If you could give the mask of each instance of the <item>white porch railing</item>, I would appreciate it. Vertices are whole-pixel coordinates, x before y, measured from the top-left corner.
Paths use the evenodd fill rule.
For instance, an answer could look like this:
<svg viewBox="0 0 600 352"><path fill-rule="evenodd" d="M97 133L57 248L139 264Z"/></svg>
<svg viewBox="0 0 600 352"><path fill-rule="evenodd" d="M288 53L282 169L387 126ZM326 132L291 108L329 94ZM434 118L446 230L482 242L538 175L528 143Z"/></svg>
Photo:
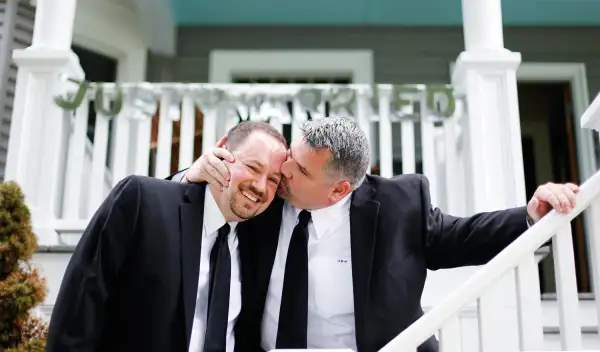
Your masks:
<svg viewBox="0 0 600 352"><path fill-rule="evenodd" d="M597 225L593 228L598 229L600 225L600 171L584 183L576 197L577 206L571 213L563 215L553 211L533 226L497 256L480 269L442 303L432 309L383 348L382 352L395 352L416 351L418 346L431 336L439 332L441 351L462 351L457 315L460 311L476 299L479 306L491 288L503 276L514 268L516 272L516 282L519 328L519 342L521 351L538 351L543 349L542 305L541 305L539 281L534 253L539 247L551 238L554 262L560 320L561 348L565 351L582 350L582 332L579 317L579 305L571 227L571 220L584 211ZM592 233L589 253L593 269L594 292L600 292L600 233ZM479 330L480 351L494 350L487 343L490 334L502 334L502 330L488 329L484 331ZM600 319L600 299L596 296L596 305ZM479 309L479 320L487 311Z"/></svg>
<svg viewBox="0 0 600 352"><path fill-rule="evenodd" d="M424 86L415 86L409 103L405 102L401 110L395 108L391 85L292 85L238 84L216 85L184 84L144 84L124 85L124 108L114 119L97 113L94 126L88 126L89 107L95 96L89 93L76 111L65 111L71 126L66 153L62 202L57 212L55 229L61 234L80 233L111 188L128 174L146 175L163 178L175 171L189 166L202 151L212 147L227 130L242 119L261 119L269 116L269 123L293 140L298 134L300 125L309 118L317 119L329 115L346 116L356 119L369 138L373 153L373 168L383 176L420 171L428 177L432 185L432 201L446 211L463 212L464 204L458 204L462 198L450 194L462 189L458 162L461 158L460 129L462 106L459 100L451 118L441 118L428 111ZM60 244L74 244L78 237L60 236ZM114 86L104 86L108 97L114 92ZM94 131L93 141L87 137L89 129ZM199 94L209 88L212 95Z"/></svg>

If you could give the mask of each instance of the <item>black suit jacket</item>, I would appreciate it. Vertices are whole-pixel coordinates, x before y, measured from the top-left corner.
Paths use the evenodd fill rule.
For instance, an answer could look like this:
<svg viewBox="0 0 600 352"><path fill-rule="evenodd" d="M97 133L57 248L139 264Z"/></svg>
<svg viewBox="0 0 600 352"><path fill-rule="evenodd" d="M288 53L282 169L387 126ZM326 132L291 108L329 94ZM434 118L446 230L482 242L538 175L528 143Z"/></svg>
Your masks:
<svg viewBox="0 0 600 352"><path fill-rule="evenodd" d="M525 207L480 214L471 217L459 218L444 214L431 207L428 180L420 175L404 175L390 179L374 176L367 176L364 182L354 193L351 200L350 217L352 273L357 347L359 352L376 352L423 315L421 297L428 269L435 269L485 264L527 229ZM277 198L263 214L246 222L245 232L250 230L253 240L246 244L253 247L242 266L252 266L254 284L252 288L253 304L245 303L252 311L246 314L245 319L238 321L238 328L245 330L245 345L248 350L260 351L261 321L280 231L283 201ZM438 342L433 336L419 348L419 352L438 352Z"/></svg>
<svg viewBox="0 0 600 352"><path fill-rule="evenodd" d="M197 292L203 222L203 209L206 184L187 184L131 175L121 181L110 193L89 223L67 267L51 318L46 351L128 351L188 351ZM244 280L249 274L241 268L242 294L248 284ZM248 248L244 237L238 233L238 241L241 247ZM247 263L244 252L240 250L240 258Z"/></svg>

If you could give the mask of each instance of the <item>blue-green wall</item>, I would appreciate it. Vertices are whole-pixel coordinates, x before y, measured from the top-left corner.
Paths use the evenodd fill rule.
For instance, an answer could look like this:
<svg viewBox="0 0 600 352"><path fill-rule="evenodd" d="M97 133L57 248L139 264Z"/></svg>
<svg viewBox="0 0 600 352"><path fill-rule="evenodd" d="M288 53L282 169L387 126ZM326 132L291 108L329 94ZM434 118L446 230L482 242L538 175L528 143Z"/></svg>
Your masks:
<svg viewBox="0 0 600 352"><path fill-rule="evenodd" d="M434 26L461 25L461 0L212 0L171 0L178 25L332 25L397 25L416 26L421 25ZM509 25L542 26L589 26L600 25L600 0L502 0L504 24Z"/></svg>

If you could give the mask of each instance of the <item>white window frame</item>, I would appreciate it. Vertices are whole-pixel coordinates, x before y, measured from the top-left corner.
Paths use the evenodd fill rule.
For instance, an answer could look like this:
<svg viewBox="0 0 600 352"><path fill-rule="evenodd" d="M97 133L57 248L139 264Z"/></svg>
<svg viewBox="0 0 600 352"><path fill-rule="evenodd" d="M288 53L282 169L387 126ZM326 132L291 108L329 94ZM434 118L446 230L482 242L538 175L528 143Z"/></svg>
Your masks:
<svg viewBox="0 0 600 352"><path fill-rule="evenodd" d="M372 50L214 50L210 53L209 68L209 79L211 83L231 83L236 75L254 75L258 74L275 75L280 74L286 76L292 75L312 77L318 75L350 75L353 84L372 84L374 79L373 54Z"/></svg>

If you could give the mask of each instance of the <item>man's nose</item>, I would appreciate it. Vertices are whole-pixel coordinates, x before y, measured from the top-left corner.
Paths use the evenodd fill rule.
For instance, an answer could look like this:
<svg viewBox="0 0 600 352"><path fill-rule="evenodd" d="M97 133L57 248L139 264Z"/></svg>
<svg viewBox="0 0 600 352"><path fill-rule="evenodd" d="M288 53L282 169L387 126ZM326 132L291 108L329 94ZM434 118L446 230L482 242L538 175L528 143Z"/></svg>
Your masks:
<svg viewBox="0 0 600 352"><path fill-rule="evenodd" d="M264 175L260 177L259 177L254 184L255 188L262 193L266 192L267 184L267 177L268 176Z"/></svg>
<svg viewBox="0 0 600 352"><path fill-rule="evenodd" d="M288 179L292 177L291 167L293 162L292 160L288 160L284 162L281 167L281 171L284 177L288 178Z"/></svg>

